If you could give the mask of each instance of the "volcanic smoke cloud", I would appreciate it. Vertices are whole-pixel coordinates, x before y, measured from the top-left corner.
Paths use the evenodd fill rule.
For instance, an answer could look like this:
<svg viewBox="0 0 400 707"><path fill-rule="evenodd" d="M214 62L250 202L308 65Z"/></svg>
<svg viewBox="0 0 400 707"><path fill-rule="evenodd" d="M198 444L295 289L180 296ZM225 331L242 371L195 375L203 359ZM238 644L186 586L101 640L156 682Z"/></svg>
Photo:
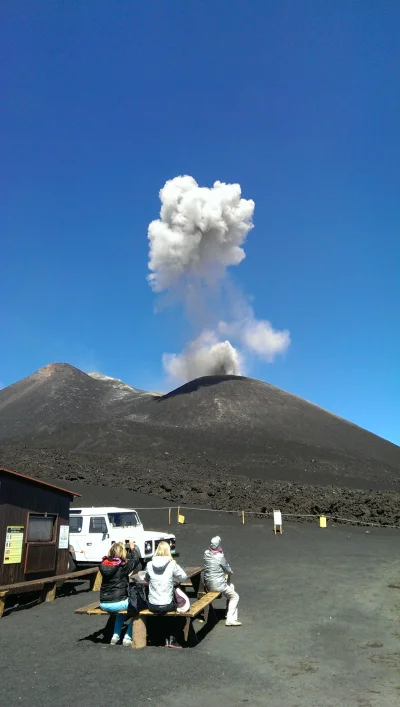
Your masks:
<svg viewBox="0 0 400 707"><path fill-rule="evenodd" d="M241 198L240 184L227 184L217 181L212 188L200 187L191 176L180 176L166 182L159 194L161 202L160 218L150 223L148 230L150 249L148 280L154 292L173 292L185 307L189 317L193 320L194 314L193 302L209 294L215 296L216 286L226 282L228 267L238 265L246 257L243 247L248 233L253 227L254 201ZM170 376L181 383L200 376L218 374L240 374L245 366L245 353L253 353L266 362L272 362L277 355L283 353L290 345L290 335L287 330L275 331L269 321L256 319L252 308L237 294L232 308L234 313L227 321L214 321L215 328L201 331L196 339L190 342L181 354L164 354L163 359L164 368ZM230 343L228 336L242 348L241 352Z"/></svg>

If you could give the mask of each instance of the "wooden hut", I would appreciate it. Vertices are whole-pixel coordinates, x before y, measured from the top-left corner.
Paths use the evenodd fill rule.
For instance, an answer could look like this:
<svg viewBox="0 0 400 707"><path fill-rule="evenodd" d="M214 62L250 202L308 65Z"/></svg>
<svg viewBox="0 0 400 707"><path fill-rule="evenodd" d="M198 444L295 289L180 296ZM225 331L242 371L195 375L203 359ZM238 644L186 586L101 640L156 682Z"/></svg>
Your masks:
<svg viewBox="0 0 400 707"><path fill-rule="evenodd" d="M70 502L78 494L60 487L4 468L0 469L0 585L8 585L67 573L69 553L69 514Z"/></svg>

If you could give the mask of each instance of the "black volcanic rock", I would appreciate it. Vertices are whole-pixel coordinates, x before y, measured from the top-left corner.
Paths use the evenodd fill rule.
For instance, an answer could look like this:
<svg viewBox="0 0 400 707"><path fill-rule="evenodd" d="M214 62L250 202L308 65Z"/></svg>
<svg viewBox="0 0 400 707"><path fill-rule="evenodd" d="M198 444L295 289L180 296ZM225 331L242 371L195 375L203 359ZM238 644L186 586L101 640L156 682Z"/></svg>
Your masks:
<svg viewBox="0 0 400 707"><path fill-rule="evenodd" d="M253 507L260 510L260 484L275 484L272 499L287 508L300 507L314 513L335 509L354 510L354 517L368 517L373 513L379 521L397 522L395 509L399 507L399 490L400 448L306 401L261 381L236 376L214 376L197 379L163 396L139 391L112 379L90 376L66 364L52 364L0 392L0 462L22 471L60 478L63 470L91 483L140 485L142 491L186 502L207 502L214 507ZM380 492L386 492L381 496L369 496L369 506L363 495L355 500L351 494ZM268 492L263 488L263 505L268 506ZM327 494L326 488L338 489Z"/></svg>

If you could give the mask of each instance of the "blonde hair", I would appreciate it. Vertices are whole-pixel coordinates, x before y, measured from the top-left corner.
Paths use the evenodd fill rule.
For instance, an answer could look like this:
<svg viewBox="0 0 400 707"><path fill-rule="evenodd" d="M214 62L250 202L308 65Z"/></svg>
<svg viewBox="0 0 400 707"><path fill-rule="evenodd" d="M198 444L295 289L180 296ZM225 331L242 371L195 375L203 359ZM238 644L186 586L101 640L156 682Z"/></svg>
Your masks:
<svg viewBox="0 0 400 707"><path fill-rule="evenodd" d="M127 552L125 546L125 544L121 542L114 542L111 546L108 555L109 558L118 558L124 561L125 561L127 556Z"/></svg>
<svg viewBox="0 0 400 707"><path fill-rule="evenodd" d="M161 541L158 545L156 550L154 554L156 556L162 556L169 557L171 561L175 561L171 554L171 550L170 545L169 543L165 541Z"/></svg>

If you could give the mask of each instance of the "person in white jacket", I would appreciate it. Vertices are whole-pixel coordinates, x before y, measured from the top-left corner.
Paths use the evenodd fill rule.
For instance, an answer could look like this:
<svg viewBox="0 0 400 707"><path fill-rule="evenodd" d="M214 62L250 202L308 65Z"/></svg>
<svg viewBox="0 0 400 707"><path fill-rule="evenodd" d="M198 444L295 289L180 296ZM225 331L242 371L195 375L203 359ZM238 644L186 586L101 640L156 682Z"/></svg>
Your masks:
<svg viewBox="0 0 400 707"><path fill-rule="evenodd" d="M154 613L164 614L170 611L174 611L176 607L174 596L174 583L177 584L188 579L185 572L176 562L171 554L169 542L161 541L158 546L152 560L147 564L145 577L148 584L148 609ZM181 647L173 636L169 636L166 640L166 647L180 648Z"/></svg>
<svg viewBox="0 0 400 707"><path fill-rule="evenodd" d="M216 591L221 592L228 602L226 621L226 626L241 626L241 622L238 619L238 608L239 596L230 580L231 576L233 572L225 557L221 544L221 539L218 535L211 539L209 548L204 552L204 581L208 591Z"/></svg>

